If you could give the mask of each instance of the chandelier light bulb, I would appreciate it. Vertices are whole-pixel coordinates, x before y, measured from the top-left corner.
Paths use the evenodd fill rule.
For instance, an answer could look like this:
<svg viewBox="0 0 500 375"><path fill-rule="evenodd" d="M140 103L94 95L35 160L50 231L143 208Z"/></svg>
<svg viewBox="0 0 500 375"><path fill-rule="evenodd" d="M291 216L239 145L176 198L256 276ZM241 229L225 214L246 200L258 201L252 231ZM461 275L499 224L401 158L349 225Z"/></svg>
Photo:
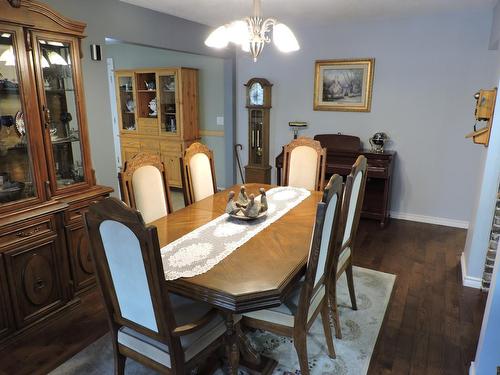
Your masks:
<svg viewBox="0 0 500 375"><path fill-rule="evenodd" d="M218 49L227 47L229 40L228 30L226 26L224 25L219 27L213 31L211 33L205 41L205 45L212 48L216 48Z"/></svg>

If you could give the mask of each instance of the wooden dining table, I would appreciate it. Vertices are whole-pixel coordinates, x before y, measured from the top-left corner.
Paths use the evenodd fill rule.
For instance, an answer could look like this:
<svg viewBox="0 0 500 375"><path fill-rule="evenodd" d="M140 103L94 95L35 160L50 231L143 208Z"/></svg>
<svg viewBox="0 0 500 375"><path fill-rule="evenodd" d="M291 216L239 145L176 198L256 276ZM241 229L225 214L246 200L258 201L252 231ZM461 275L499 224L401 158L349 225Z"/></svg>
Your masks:
<svg viewBox="0 0 500 375"><path fill-rule="evenodd" d="M257 372L264 374L271 373L278 362L257 354L249 344L239 325L234 323L236 314L279 306L304 274L311 240L317 203L322 199L322 192L311 192L311 195L275 222L257 234L205 273L192 277L166 281L168 290L209 304L220 310L225 318L227 330L225 339L226 353L228 360L229 374L237 374L241 354L241 364ZM150 223L157 228L161 248L225 213L227 195L229 191L239 192L240 184L225 190ZM275 186L259 184L246 184L247 192L259 195L258 188L263 187L267 190Z"/></svg>

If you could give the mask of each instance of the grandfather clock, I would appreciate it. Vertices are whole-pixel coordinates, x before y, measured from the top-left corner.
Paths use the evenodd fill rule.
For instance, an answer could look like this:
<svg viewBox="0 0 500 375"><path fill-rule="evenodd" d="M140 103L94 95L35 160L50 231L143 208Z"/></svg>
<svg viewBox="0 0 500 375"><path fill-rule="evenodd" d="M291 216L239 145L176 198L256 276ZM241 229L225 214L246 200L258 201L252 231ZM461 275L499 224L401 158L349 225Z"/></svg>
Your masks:
<svg viewBox="0 0 500 375"><path fill-rule="evenodd" d="M253 182L269 184L271 180L271 167L269 164L269 127L271 103L271 89L272 85L268 80L261 78L252 78L246 84L248 116L249 125L248 144L249 155L248 160L249 164L245 168L245 178L246 182Z"/></svg>

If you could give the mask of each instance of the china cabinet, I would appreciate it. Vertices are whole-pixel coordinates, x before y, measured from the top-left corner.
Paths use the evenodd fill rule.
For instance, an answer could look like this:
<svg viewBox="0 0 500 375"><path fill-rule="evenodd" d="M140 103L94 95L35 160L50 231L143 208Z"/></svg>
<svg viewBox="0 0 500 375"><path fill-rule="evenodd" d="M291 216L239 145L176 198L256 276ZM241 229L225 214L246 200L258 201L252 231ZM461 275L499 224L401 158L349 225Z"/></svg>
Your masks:
<svg viewBox="0 0 500 375"><path fill-rule="evenodd" d="M144 151L160 155L165 165L170 186L182 187L182 181L180 171L180 159L184 150L192 143L199 139L198 114L198 70L189 68L158 68L160 69L119 70L115 72L117 105L120 130L122 160L123 164L139 152Z"/></svg>
<svg viewBox="0 0 500 375"><path fill-rule="evenodd" d="M88 251L88 240L84 232L82 215L91 203L109 195L112 189L97 185L91 163L80 60L82 56L80 43L84 35L85 24L64 17L40 2L28 0L14 1L0 0L0 346L6 345L18 335L34 333L39 324L61 316L65 311L78 305L78 295L94 285L93 267Z"/></svg>

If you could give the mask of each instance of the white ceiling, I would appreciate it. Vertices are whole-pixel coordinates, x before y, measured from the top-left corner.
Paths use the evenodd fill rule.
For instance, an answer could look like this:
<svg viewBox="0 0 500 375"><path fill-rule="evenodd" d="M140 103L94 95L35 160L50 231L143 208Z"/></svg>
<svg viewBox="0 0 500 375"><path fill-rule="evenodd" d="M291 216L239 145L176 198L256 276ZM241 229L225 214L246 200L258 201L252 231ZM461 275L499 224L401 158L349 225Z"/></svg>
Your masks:
<svg viewBox="0 0 500 375"><path fill-rule="evenodd" d="M439 12L445 10L463 9L479 7L493 6L496 0L262 0L263 17L275 17L285 22L313 24L318 25L326 25L336 20L357 17L375 17L422 13ZM128 3L162 12L211 26L216 26L251 14L252 0L120 0Z"/></svg>

